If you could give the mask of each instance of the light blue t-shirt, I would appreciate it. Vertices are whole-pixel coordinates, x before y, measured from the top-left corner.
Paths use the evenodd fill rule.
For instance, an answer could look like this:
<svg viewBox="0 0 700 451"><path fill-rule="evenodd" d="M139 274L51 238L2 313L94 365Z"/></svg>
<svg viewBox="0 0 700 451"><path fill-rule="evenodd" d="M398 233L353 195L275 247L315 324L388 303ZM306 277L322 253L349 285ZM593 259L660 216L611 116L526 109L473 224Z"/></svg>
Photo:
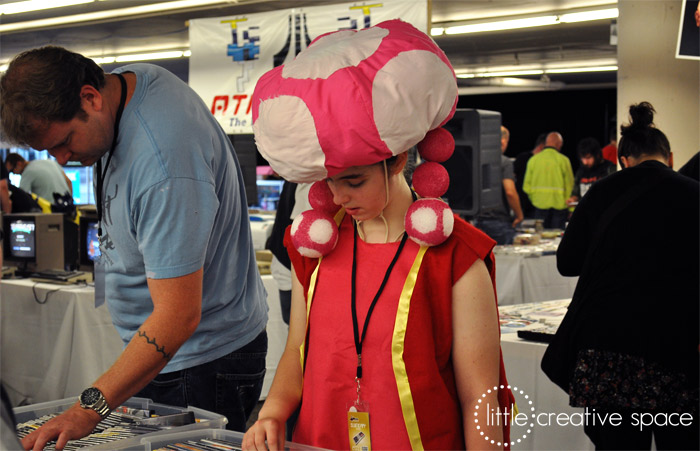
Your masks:
<svg viewBox="0 0 700 451"><path fill-rule="evenodd" d="M135 92L124 110L119 127L118 142L104 181L101 252L105 271L105 294L113 322L126 344L154 309L147 285L147 278L160 279L183 276L203 268L203 296L201 321L193 336L180 348L162 372L171 372L215 360L249 343L265 328L267 321L266 293L258 272L253 248L242 176L231 142L197 94L173 74L155 65L133 63L114 72L134 72L137 77Z"/></svg>
<svg viewBox="0 0 700 451"><path fill-rule="evenodd" d="M50 203L54 202L53 192L58 193L62 195L70 193L70 189L66 180L66 176L61 167L55 160L35 160L28 162L22 173L20 181L20 188L27 192L34 193L38 196L46 200Z"/></svg>

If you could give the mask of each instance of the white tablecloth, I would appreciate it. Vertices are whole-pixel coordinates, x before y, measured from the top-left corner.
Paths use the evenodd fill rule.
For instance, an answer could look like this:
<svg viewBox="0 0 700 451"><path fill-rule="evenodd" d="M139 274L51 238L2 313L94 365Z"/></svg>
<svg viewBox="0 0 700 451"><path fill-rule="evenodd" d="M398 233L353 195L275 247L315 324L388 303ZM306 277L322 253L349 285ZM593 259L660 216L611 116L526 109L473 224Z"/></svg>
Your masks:
<svg viewBox="0 0 700 451"><path fill-rule="evenodd" d="M27 280L9 280L1 282L0 315L1 324L0 375L14 406L55 400L78 395L108 369L122 351L123 344L113 325L106 304L94 309L94 289L90 287L80 287L37 283ZM268 296L269 309L267 370L261 397L266 397L284 348L288 329L282 319L277 286L271 276L267 275L262 277ZM49 294L46 304L39 304L34 300L33 287L40 301L46 300L48 291L60 290Z"/></svg>
<svg viewBox="0 0 700 451"><path fill-rule="evenodd" d="M584 433L582 426L571 425L580 423L577 416L572 417L569 423L563 426L557 424L556 415L565 414L567 419L570 414L580 414L584 409L569 407L568 402L568 395L551 381L543 372L539 366L548 344L519 339L516 332L502 333L501 344L508 382L519 390L514 394L521 412L527 412L528 406L527 401L531 400L535 409L534 413L539 416L529 434L521 427L513 427L514 432L526 433L526 438L513 434L511 439L519 437L522 441L513 446L513 450L593 450L594 446ZM501 308L501 315L509 313L511 307L527 307L518 305ZM554 303L538 304L532 308L545 307ZM529 396L526 400L523 395Z"/></svg>
<svg viewBox="0 0 700 451"><path fill-rule="evenodd" d="M504 254L496 253L496 281L499 305L509 305L545 301L572 297L578 278L561 276L556 267L556 255L548 255Z"/></svg>
<svg viewBox="0 0 700 451"><path fill-rule="evenodd" d="M277 366L285 346L288 332L288 327L282 319L278 288L272 276L263 274L262 279L267 291L267 299L269 308L267 329L268 341L268 351L266 361L266 373L263 387L261 395L261 399L266 398L276 371Z"/></svg>
<svg viewBox="0 0 700 451"><path fill-rule="evenodd" d="M93 288L36 283L28 280L3 280L1 284L0 311L0 377L7 390L13 405L30 404L77 396L111 366L122 350L122 342L113 325L108 311L105 305L95 309ZM40 305L36 300L34 292L39 301L47 301Z"/></svg>

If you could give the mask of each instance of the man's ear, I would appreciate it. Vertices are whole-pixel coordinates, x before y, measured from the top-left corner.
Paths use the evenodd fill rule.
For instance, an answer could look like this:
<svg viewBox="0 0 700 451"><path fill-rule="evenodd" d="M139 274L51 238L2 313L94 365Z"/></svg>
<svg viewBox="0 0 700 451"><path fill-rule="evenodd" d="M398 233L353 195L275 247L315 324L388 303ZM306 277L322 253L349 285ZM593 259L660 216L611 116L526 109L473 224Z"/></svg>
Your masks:
<svg viewBox="0 0 700 451"><path fill-rule="evenodd" d="M84 110L101 111L104 105L103 102L104 100L99 90L94 87L90 85L84 85L81 89L80 93L81 101L81 105Z"/></svg>

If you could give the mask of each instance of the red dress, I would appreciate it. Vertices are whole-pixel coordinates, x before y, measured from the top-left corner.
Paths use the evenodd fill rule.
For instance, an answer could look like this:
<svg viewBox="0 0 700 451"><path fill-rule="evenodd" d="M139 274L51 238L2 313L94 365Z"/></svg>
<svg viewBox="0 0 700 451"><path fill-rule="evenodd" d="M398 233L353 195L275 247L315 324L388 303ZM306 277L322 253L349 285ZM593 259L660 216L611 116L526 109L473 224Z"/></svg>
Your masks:
<svg viewBox="0 0 700 451"><path fill-rule="evenodd" d="M478 258L485 260L494 281L493 256L490 252L495 242L480 231L456 217L452 236L440 246L423 248L408 240L373 311L362 346L362 400L369 402L371 441L374 449L464 449L461 412L451 359L452 335L451 289L454 284ZM346 215L340 226L340 235L336 249L321 260L305 258L298 254L291 244L288 230L284 239L296 272L307 293L312 289L312 300L308 315L305 366L301 409L293 438L295 442L332 449L349 449L346 412L357 396L355 378L357 359L353 335L350 295L353 237L352 219ZM358 238L357 261L357 312L360 334L370 304L398 247L398 243L379 244L367 243ZM508 389L498 394L501 405L510 407L512 396ZM502 362L500 384L507 385Z"/></svg>

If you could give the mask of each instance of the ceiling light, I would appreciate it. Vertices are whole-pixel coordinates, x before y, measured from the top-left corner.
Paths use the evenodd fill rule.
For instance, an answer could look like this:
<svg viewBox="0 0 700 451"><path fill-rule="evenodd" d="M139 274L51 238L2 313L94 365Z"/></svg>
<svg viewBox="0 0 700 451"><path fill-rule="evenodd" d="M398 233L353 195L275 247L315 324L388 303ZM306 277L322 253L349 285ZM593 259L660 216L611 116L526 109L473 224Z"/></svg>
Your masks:
<svg viewBox="0 0 700 451"><path fill-rule="evenodd" d="M191 55L191 51L187 50L169 50L164 51L130 54L111 56L88 56L99 65L107 64L120 63L139 61L146 61L164 59L172 59L192 56Z"/></svg>
<svg viewBox="0 0 700 451"><path fill-rule="evenodd" d="M518 71L486 72L477 72L473 73L457 74L457 78L469 78L492 77L510 77L515 76L536 75L540 75L544 73L544 71L540 69L538 70L522 70Z"/></svg>
<svg viewBox="0 0 700 451"><path fill-rule="evenodd" d="M582 67L563 68L557 69L547 69L543 72L549 74L578 73L587 72L617 71L619 66L613 65L609 66Z"/></svg>
<svg viewBox="0 0 700 451"><path fill-rule="evenodd" d="M522 18L488 22L472 23L444 27L445 23L431 29L431 36L437 36L444 34L448 35L497 31L546 26L567 23L609 19L617 18L619 14L618 8L609 8L607 9L583 11Z"/></svg>
<svg viewBox="0 0 700 451"><path fill-rule="evenodd" d="M474 33L524 28L552 25L557 23L557 17L553 15L529 18L483 23L465 25L449 27L445 28L445 34L449 35L456 34Z"/></svg>
<svg viewBox="0 0 700 451"><path fill-rule="evenodd" d="M561 14L559 17L559 21L563 23L570 23L588 21L608 19L618 18L619 14L619 10L616 8L609 8L611 9L598 10L581 12Z"/></svg>
<svg viewBox="0 0 700 451"><path fill-rule="evenodd" d="M6 24L0 25L0 33L4 33L16 31L25 31L33 29L49 27L74 23L79 23L99 21L118 18L125 19L140 15L183 9L209 6L219 4L226 4L237 3L238 0L179 0L167 2L150 4L138 6L80 14Z"/></svg>
<svg viewBox="0 0 700 451"><path fill-rule="evenodd" d="M465 70L457 71L456 77L462 79L486 78L497 77L511 77L552 74L579 73L613 71L619 70L617 64L595 65L584 65L580 62L574 62L567 65L557 65L557 67L545 67L533 68L532 65L518 69L516 65L511 69L506 67L498 68L482 69L467 71Z"/></svg>
<svg viewBox="0 0 700 451"><path fill-rule="evenodd" d="M112 56L108 56L106 57L97 57L91 58L95 63L99 65L106 64L110 64L115 62L116 61L116 57Z"/></svg>
<svg viewBox="0 0 700 451"><path fill-rule="evenodd" d="M34 11L49 9L53 8L70 6L94 2L96 0L26 0L28 1L13 2L0 5L0 14L15 14Z"/></svg>
<svg viewBox="0 0 700 451"><path fill-rule="evenodd" d="M84 56L93 60L96 64L100 65L138 61L145 61L163 59L188 58L191 57L191 50L184 49L180 48L160 49L150 49L144 48L138 53L133 53L118 55L112 55L104 56L103 54L89 53L85 53ZM9 65L9 60L0 61L0 72L5 72Z"/></svg>
<svg viewBox="0 0 700 451"><path fill-rule="evenodd" d="M184 52L182 51L167 51L163 52L159 52L136 54L125 55L117 56L115 60L116 63L139 61L151 60L166 59L178 58L183 56Z"/></svg>

